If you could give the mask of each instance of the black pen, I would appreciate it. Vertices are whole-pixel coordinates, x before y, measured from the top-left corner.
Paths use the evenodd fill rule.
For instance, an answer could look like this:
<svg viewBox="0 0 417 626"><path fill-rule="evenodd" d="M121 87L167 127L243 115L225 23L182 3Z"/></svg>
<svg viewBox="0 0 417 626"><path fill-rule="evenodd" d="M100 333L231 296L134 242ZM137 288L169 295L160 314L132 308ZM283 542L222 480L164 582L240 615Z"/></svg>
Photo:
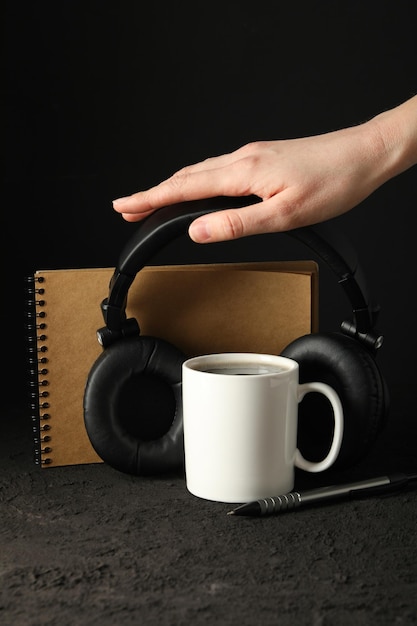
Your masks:
<svg viewBox="0 0 417 626"><path fill-rule="evenodd" d="M282 495L268 497L243 504L228 512L228 515L255 516L271 515L293 510L306 505L344 498L349 498L380 494L391 490L398 489L417 479L417 474L408 474L396 472L392 474L351 483L321 487L307 491L295 491Z"/></svg>

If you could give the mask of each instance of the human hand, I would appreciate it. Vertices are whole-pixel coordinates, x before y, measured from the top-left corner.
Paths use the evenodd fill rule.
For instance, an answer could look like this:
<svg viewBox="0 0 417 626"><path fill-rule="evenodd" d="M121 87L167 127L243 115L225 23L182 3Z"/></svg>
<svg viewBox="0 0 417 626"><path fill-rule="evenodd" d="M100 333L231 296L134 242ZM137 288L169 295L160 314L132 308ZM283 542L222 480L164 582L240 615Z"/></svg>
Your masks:
<svg viewBox="0 0 417 626"><path fill-rule="evenodd" d="M289 230L333 218L353 208L377 188L387 178L381 140L369 122L362 125L311 137L250 143L231 153L211 158L184 168L154 187L114 201L113 207L128 222L139 221L162 207L180 202L218 196L257 196L263 201L241 208L227 209L199 217L190 225L189 234L196 243L204 243L229 240L249 235Z"/></svg>

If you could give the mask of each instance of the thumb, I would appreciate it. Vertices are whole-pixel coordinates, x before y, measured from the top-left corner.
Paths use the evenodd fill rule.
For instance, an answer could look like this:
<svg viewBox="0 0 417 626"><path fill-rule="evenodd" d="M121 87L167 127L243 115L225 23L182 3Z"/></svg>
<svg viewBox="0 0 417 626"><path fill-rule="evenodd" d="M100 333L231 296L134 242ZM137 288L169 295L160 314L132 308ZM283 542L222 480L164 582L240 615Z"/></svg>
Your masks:
<svg viewBox="0 0 417 626"><path fill-rule="evenodd" d="M258 212L254 204L246 207L237 209L227 209L210 213L198 218L192 222L189 228L189 235L192 240L197 243L211 243L236 239L250 234L254 231L255 225L254 215Z"/></svg>

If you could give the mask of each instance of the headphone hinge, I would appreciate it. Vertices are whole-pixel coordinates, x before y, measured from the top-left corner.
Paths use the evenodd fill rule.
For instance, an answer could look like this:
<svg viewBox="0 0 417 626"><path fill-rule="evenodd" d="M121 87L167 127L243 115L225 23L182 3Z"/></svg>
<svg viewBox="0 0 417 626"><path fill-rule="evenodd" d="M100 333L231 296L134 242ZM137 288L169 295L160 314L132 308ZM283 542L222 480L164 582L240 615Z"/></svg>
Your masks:
<svg viewBox="0 0 417 626"><path fill-rule="evenodd" d="M375 354L378 349L382 346L383 342L383 336L379 334L372 329L366 332L361 332L357 330L356 322L346 320L341 323L341 329L342 333L353 338L357 340L373 353Z"/></svg>
<svg viewBox="0 0 417 626"><path fill-rule="evenodd" d="M117 329L113 329L113 330L106 326L101 328L96 331L98 343L105 349L115 342L126 338L140 335L140 330L138 322L135 318L129 318Z"/></svg>
<svg viewBox="0 0 417 626"><path fill-rule="evenodd" d="M112 330L118 330L122 327L126 320L125 304L121 307L108 304L110 299L106 298L101 302L101 309L104 321L107 327L108 327Z"/></svg>

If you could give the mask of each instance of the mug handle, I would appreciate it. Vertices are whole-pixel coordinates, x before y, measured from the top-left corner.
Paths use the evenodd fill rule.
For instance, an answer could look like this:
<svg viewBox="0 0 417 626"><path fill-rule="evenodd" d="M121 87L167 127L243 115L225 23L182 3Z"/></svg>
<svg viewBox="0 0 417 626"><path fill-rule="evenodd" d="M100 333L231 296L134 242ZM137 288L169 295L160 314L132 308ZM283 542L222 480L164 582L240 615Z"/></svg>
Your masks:
<svg viewBox="0 0 417 626"><path fill-rule="evenodd" d="M296 467L309 472L320 472L329 468L335 461L339 453L343 437L343 408L339 397L335 390L327 384L319 382L309 382L298 385L298 403L301 402L306 394L312 392L316 392L321 393L327 397L331 404L333 409L334 427L333 441L327 456L322 460L318 462L312 462L305 459L297 447L294 462Z"/></svg>

